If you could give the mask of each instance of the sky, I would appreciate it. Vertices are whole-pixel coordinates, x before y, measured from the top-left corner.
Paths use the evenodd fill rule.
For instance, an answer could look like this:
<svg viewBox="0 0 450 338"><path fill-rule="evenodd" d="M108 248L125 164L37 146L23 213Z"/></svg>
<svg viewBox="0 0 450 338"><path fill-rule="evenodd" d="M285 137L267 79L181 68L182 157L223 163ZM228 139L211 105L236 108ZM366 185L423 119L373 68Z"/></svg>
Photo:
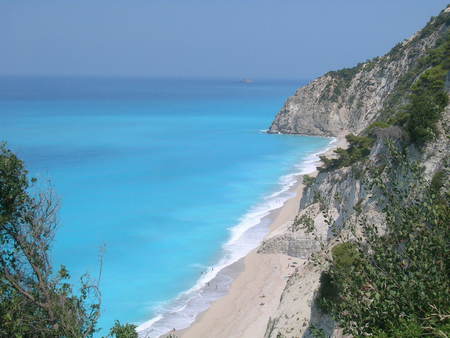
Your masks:
<svg viewBox="0 0 450 338"><path fill-rule="evenodd" d="M310 79L331 70L352 66L359 62L385 53L392 47L424 26L432 15L436 15L446 6L449 0L202 0L0 0L0 75L168 77L204 77Z"/></svg>

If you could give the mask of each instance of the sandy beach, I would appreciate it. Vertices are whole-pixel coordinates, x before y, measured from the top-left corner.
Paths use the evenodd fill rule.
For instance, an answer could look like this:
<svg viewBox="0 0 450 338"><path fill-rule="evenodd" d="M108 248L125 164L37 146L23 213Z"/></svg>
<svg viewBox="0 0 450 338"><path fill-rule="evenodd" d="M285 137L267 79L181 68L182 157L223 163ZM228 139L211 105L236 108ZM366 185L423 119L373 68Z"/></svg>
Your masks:
<svg viewBox="0 0 450 338"><path fill-rule="evenodd" d="M274 313L278 305L281 294L284 288L289 274L293 272L296 266L303 264L303 260L280 254L258 254L256 248L240 261L234 264L243 264L244 268L233 282L229 291L226 295L213 303L210 308L198 316L192 325L188 329L170 332L178 337L187 338L212 337L217 338L250 337L248 338L263 337L269 317ZM296 194L287 201L274 215L267 238L286 231L287 227L294 219L298 212L299 204L303 191L302 176L299 175L297 182L290 190ZM339 137L324 155L331 156L336 148L346 146L345 137ZM313 171L307 175L316 175L318 171ZM318 167L320 162L316 162Z"/></svg>

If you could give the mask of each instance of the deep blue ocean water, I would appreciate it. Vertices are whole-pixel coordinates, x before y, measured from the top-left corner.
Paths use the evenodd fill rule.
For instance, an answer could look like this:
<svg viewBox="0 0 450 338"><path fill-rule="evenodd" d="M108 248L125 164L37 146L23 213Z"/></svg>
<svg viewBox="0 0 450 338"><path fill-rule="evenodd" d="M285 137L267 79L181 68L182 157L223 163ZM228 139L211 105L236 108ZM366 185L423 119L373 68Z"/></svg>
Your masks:
<svg viewBox="0 0 450 338"><path fill-rule="evenodd" d="M311 155L327 147L331 139L286 135L263 134L288 96L304 83L300 81L257 81L249 85L230 80L49 78L0 78L0 137L24 160L32 175L44 183L49 179L61 200L60 225L52 252L55 265L65 264L75 279L85 272L98 276L98 253L103 245L105 249L101 282L103 310L100 326L108 329L116 318L123 322L142 323L167 312L177 295L193 287L207 270L242 256L248 249L243 243L243 234L271 210L284 201L282 194L292 182L292 174L303 170ZM169 323L169 327L184 324L183 318ZM240 240L240 244L226 250L226 246Z"/></svg>

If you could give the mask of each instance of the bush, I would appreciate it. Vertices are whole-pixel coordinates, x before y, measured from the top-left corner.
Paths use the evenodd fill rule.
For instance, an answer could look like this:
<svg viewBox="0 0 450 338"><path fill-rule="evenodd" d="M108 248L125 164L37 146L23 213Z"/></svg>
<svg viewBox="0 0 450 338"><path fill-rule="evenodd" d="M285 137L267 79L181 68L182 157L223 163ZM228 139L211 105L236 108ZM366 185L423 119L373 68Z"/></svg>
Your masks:
<svg viewBox="0 0 450 338"><path fill-rule="evenodd" d="M354 243L348 242L336 245L332 250L332 254L334 267L340 271L345 272L349 272L351 267L359 255L357 247Z"/></svg>
<svg viewBox="0 0 450 338"><path fill-rule="evenodd" d="M440 190L444 184L445 171L443 170L438 170L433 176L431 181L431 185L430 187L432 192L437 194Z"/></svg>
<svg viewBox="0 0 450 338"><path fill-rule="evenodd" d="M359 255L357 246L353 243L347 242L336 245L332 250L332 269L323 272L320 278L320 285L318 293L318 304L322 311L328 313L330 309L330 303L339 303L339 289L343 286L339 283L339 279L335 277L340 274L345 274L350 273L352 267Z"/></svg>
<svg viewBox="0 0 450 338"><path fill-rule="evenodd" d="M427 54L419 59L415 67L411 69L400 79L395 89L389 96L385 104L385 108L381 118L388 121L386 123L402 126L409 132L412 142L420 146L433 139L437 133L436 124L440 117L442 112L448 103L448 95L445 89L445 79L450 69L450 34L448 31L437 42L435 47L427 52ZM447 19L436 18L431 26L436 27L437 23L442 24L445 20L449 20L450 15L446 13L442 16Z"/></svg>
<svg viewBox="0 0 450 338"><path fill-rule="evenodd" d="M309 187L314 183L315 179L315 177L312 177L308 175L303 175L303 183L305 187Z"/></svg>
<svg viewBox="0 0 450 338"><path fill-rule="evenodd" d="M367 129L369 132L376 128L383 128L381 129L387 128L391 126L392 125L386 122L380 121L375 121L377 122L373 122Z"/></svg>
<svg viewBox="0 0 450 338"><path fill-rule="evenodd" d="M380 119L386 121L390 124L394 124L405 127L411 132L412 141L418 144L424 143L428 139L433 138L434 121L426 121L427 125L422 129L415 130L413 121L409 122L411 114L420 116L423 113L424 120L428 120L427 106L422 112L421 108L414 112L410 104L404 105L408 102L412 103L417 93L413 93L413 88L417 83L419 78L426 72L432 68L437 67L447 71L450 69L450 63L449 52L450 54L449 39L450 33L444 29L444 34L437 41L434 47L428 51L425 55L418 59L414 66L405 74L399 80L394 90L385 101L383 110ZM425 32L434 32L443 24L448 24L450 17L450 13L442 13L438 17L430 21L428 24L414 40L416 41L424 36L430 34ZM440 90L444 88L440 86L434 90ZM420 105L421 98L417 99Z"/></svg>
<svg viewBox="0 0 450 338"><path fill-rule="evenodd" d="M329 270L323 275L319 305L331 313L345 331L355 336L398 337L444 336L450 332L450 286L448 282L450 256L450 212L448 191L443 193L444 198L437 196L432 190L433 182L427 183L422 176L422 169L410 162L404 154L397 152L390 154L390 164L379 171L373 173L370 182L372 187L383 194L385 200L383 212L385 216L387 229L383 237L378 234L378 225L368 223L362 219L361 223L364 239L355 234L358 241L352 244L343 244L333 249L333 260ZM447 182L449 176L445 174L439 174L435 181Z"/></svg>
<svg viewBox="0 0 450 338"><path fill-rule="evenodd" d="M121 324L117 319L114 326L110 329L110 337L121 338L138 338L138 335L135 329L136 329L136 325L130 324Z"/></svg>
<svg viewBox="0 0 450 338"><path fill-rule="evenodd" d="M298 217L298 214L295 218L291 227L292 232L295 232L301 230L299 229L304 229L306 233L310 233L314 231L314 221L309 215L305 214L301 215L303 216Z"/></svg>
<svg viewBox="0 0 450 338"><path fill-rule="evenodd" d="M440 66L436 66L428 70L421 76L413 87L413 91L411 95L410 102L406 109L409 117L406 126L413 142L419 145L422 145L436 136L437 132L436 125L442 112L448 104L448 95L444 88L445 80L448 70Z"/></svg>
<svg viewBox="0 0 450 338"><path fill-rule="evenodd" d="M334 159L329 159L324 156L320 156L321 161L323 162L323 166L317 169L322 172L327 171L349 166L365 158L369 155L374 142L374 140L372 137L360 136L356 136L352 134L348 134L346 138L349 144L348 148L346 149L339 148L334 151L338 156Z"/></svg>

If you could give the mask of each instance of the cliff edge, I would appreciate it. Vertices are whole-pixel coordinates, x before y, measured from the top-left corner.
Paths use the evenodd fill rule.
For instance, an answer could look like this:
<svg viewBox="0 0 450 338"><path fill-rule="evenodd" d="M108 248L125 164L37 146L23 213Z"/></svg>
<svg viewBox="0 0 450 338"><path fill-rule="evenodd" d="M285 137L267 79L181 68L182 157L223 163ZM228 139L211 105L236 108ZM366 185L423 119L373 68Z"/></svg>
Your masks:
<svg viewBox="0 0 450 338"><path fill-rule="evenodd" d="M417 66L420 59L429 49L434 47L437 41L447 30L447 25L444 20L439 20L440 16L431 20L425 28L411 37L398 44L385 55L359 64L355 67L329 72L296 91L295 95L289 98L273 122L268 131L270 133L280 133L322 136L339 136L350 132L358 134L371 123L378 119L398 88L405 85L403 81L406 74L412 69Z"/></svg>
<svg viewBox="0 0 450 338"><path fill-rule="evenodd" d="M300 202L297 218L289 228L289 238L310 238L302 246L302 256L309 256L305 265L299 267L288 279L277 309L267 324L265 338L310 337L339 337L373 335L371 331L376 325L367 318L378 309L376 304L388 304L390 295L381 298L376 292L384 292L384 283L375 293L372 279L364 291L365 302L355 300L354 307L339 314L341 322L348 325L342 329L317 302L323 295L324 276L336 262L333 250L340 245L358 246L362 253L367 245L367 225L373 226L377 234L401 237L391 214L386 213L387 196L383 189L374 188L375 181L387 191L395 192L389 201L396 200L400 214L415 203L426 203L421 200L427 191L433 189L433 196L440 196L436 201L448 208L450 161L450 109L449 103L450 77L450 7L447 7L423 29L395 47L386 55L361 64L353 68L328 73L300 89L288 100L271 125L269 132L326 136L341 136L350 133L348 148L335 151L337 159L322 158L323 163L316 178L309 177ZM262 244L258 250L259 254L278 252L290 255L284 233ZM416 233L408 231L392 252L395 257L406 243L413 242L420 231L414 228ZM412 168L420 168L420 179L415 178L405 169L408 162ZM401 272L406 280L411 273L405 259ZM407 317L408 311L399 307L398 319ZM361 308L369 312L357 318L359 303L364 303ZM424 297L418 304L426 309L427 303ZM430 330L425 324L417 330ZM429 274L422 285L428 285ZM425 228L425 236L433 229ZM385 311L391 311L391 307L384 307ZM370 258L371 250L365 254ZM406 193L400 198L401 191ZM394 297L393 304L398 304Z"/></svg>

